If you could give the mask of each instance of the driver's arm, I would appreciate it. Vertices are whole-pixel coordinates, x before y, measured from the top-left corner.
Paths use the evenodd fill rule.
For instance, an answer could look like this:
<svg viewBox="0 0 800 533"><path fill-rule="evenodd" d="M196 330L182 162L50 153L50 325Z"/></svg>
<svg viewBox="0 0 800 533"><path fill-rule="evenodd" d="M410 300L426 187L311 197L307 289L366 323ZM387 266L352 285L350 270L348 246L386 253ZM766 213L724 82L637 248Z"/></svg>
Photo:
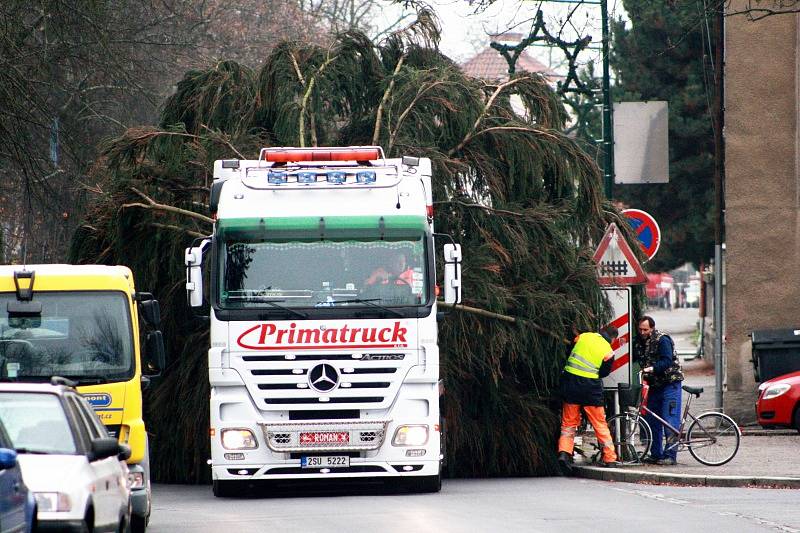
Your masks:
<svg viewBox="0 0 800 533"><path fill-rule="evenodd" d="M364 282L365 285L371 285L388 280L390 274L382 267L378 267Z"/></svg>

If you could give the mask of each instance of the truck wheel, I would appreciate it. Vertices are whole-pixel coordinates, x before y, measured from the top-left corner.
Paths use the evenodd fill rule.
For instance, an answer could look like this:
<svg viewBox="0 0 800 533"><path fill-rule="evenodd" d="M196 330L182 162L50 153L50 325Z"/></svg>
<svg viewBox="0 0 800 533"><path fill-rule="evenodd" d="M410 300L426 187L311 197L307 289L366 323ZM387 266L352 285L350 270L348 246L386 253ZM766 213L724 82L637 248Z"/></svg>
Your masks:
<svg viewBox="0 0 800 533"><path fill-rule="evenodd" d="M412 491L419 493L435 493L440 491L442 486L441 479L441 473L434 476L425 476L410 478Z"/></svg>
<svg viewBox="0 0 800 533"><path fill-rule="evenodd" d="M94 521L93 509L89 508L86 513L84 519L81 523L79 527L80 533L90 533L94 531L93 525Z"/></svg>
<svg viewBox="0 0 800 533"><path fill-rule="evenodd" d="M234 481L212 480L212 491L215 497L234 497L240 495L241 493L240 483Z"/></svg>
<svg viewBox="0 0 800 533"><path fill-rule="evenodd" d="M132 514L131 517L131 529L130 527L132 533L144 533L146 529L147 523L147 519L143 516Z"/></svg>
<svg viewBox="0 0 800 533"><path fill-rule="evenodd" d="M119 533L132 533L132 527L130 522L125 515L121 515L119 519L117 531Z"/></svg>

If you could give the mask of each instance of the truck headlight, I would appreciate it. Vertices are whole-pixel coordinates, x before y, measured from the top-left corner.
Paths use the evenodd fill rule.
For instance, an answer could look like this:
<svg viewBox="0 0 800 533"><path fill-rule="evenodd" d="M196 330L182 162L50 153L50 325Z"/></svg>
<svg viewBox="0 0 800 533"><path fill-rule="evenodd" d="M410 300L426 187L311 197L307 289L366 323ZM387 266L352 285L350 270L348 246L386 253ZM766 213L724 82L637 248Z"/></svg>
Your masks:
<svg viewBox="0 0 800 533"><path fill-rule="evenodd" d="M398 428L395 433L392 444L395 446L422 446L426 444L428 439L428 426L424 425L405 425Z"/></svg>
<svg viewBox="0 0 800 533"><path fill-rule="evenodd" d="M765 400L777 397L787 392L791 387L788 383L780 383L779 384L771 385L764 393L762 399Z"/></svg>
<svg viewBox="0 0 800 533"><path fill-rule="evenodd" d="M67 494L55 492L35 492L34 495L39 513L40 512L68 512L71 508L71 503Z"/></svg>
<svg viewBox="0 0 800 533"><path fill-rule="evenodd" d="M223 447L230 450L253 449L258 447L257 441L252 431L248 429L237 428L235 429L223 429L221 432L221 440Z"/></svg>

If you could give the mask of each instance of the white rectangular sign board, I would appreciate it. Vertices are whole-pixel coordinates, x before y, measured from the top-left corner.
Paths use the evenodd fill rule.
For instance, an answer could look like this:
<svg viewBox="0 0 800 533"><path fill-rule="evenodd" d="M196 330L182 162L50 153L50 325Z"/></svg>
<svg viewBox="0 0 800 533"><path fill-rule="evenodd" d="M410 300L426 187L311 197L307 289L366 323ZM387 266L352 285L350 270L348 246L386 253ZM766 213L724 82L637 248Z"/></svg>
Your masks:
<svg viewBox="0 0 800 533"><path fill-rule="evenodd" d="M615 103L613 107L614 151L614 165L615 183L627 184L667 183L669 179L668 124L668 106L666 101L648 101L646 102L627 102Z"/></svg>
<svg viewBox="0 0 800 533"><path fill-rule="evenodd" d="M605 389L617 389L618 384L629 385L632 381L632 341L636 333L632 323L632 291L630 287L620 288L613 287L601 289L611 305L612 313L612 319L610 323L618 329L620 336L611 344L614 351L614 360L611 373L603 379L603 385Z"/></svg>

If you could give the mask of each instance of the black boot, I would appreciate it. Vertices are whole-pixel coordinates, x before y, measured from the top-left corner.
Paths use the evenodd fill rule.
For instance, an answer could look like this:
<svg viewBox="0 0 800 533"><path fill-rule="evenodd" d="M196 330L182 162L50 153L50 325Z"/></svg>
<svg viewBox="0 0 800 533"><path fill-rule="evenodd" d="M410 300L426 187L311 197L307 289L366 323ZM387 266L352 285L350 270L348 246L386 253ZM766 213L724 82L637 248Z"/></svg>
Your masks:
<svg viewBox="0 0 800 533"><path fill-rule="evenodd" d="M561 475L566 476L572 476L572 457L569 453L562 451L558 452L558 457L557 461Z"/></svg>

